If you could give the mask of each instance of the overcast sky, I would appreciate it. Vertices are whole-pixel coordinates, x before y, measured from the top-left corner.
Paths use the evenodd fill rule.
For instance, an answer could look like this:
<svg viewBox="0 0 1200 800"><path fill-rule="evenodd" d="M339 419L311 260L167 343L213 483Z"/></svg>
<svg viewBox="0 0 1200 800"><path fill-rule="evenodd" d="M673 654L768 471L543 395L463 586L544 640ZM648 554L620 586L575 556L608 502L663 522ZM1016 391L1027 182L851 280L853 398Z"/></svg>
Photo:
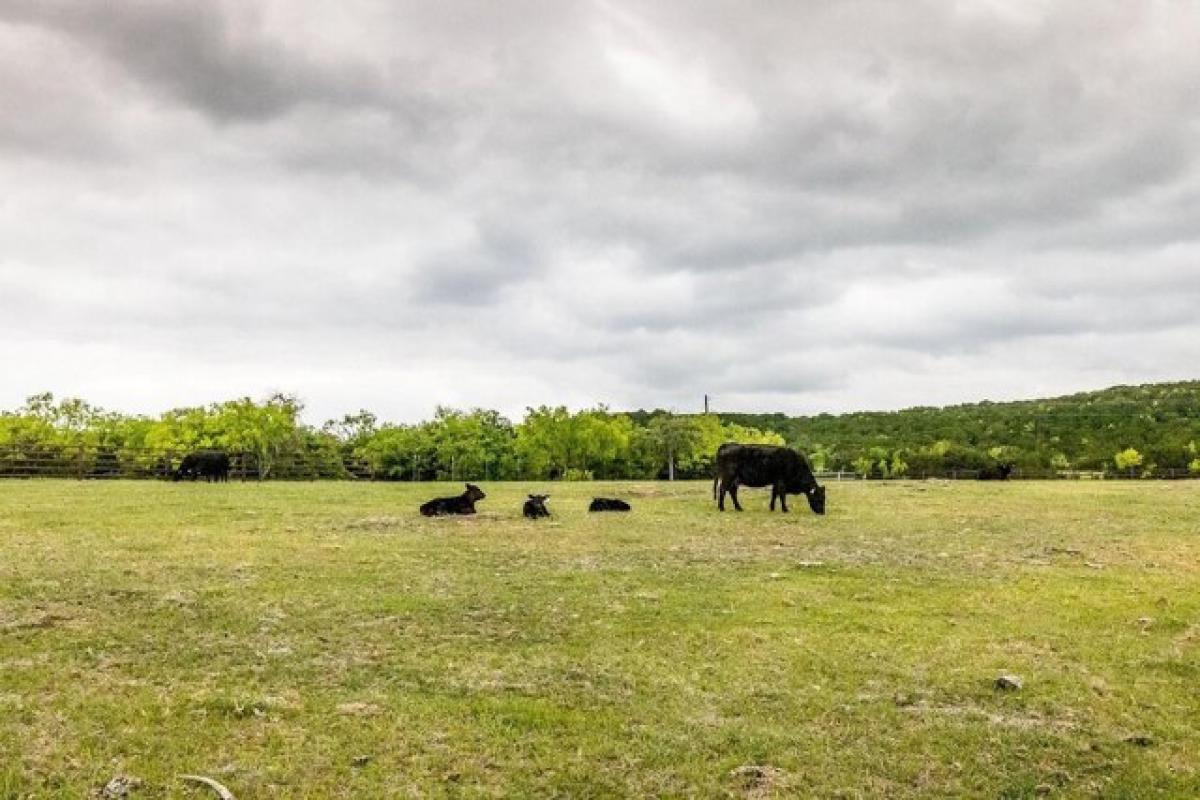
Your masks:
<svg viewBox="0 0 1200 800"><path fill-rule="evenodd" d="M0 0L0 408L13 408L37 390L82 396L107 407L138 413L280 390L300 394L314 422L365 406L394 421L425 418L437 404L493 407L519 417L527 404L697 409L708 392L718 408L804 413L1041 396L1122 383L1200 377L1200 3L1122 0L931 2L398 2L394 0Z"/></svg>

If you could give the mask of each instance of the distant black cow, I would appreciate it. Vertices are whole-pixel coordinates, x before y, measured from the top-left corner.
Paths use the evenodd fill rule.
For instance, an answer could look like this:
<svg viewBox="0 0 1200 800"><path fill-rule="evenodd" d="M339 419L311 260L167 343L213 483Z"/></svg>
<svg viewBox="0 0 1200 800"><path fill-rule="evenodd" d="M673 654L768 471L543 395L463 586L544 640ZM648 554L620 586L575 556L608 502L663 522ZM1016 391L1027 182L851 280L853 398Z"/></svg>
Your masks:
<svg viewBox="0 0 1200 800"><path fill-rule="evenodd" d="M727 443L720 446L716 456L716 475L713 487L714 499L718 500L718 508L723 511L726 491L731 496L736 510L742 511L737 495L738 486L762 487L770 485L772 489L770 508L774 511L776 499L780 500L783 512L788 512L786 494L805 494L813 513L825 514L825 488L818 485L804 456L793 450L780 446Z"/></svg>
<svg viewBox="0 0 1200 800"><path fill-rule="evenodd" d="M207 482L227 482L230 470L230 458L226 452L214 450L205 450L187 454L182 460L179 467L173 474L173 480L177 481L186 479L194 481L202 477Z"/></svg>
<svg viewBox="0 0 1200 800"><path fill-rule="evenodd" d="M476 513L475 503L485 498L485 494L479 487L468 483L464 492L458 496L433 499L420 506L420 513L425 516L452 515L467 515Z"/></svg>
<svg viewBox="0 0 1200 800"><path fill-rule="evenodd" d="M530 494L525 502L523 506L523 514L526 518L535 519L545 517L549 517L550 513L546 507L545 502L549 497L549 495L538 495Z"/></svg>
<svg viewBox="0 0 1200 800"><path fill-rule="evenodd" d="M602 498L594 498L589 507L589 512L605 512L609 511L624 512L632 511L629 503L618 499Z"/></svg>
<svg viewBox="0 0 1200 800"><path fill-rule="evenodd" d="M994 466L990 466L980 470L977 476L977 480L999 480L1004 481L1008 480L1013 469L1012 463L1001 463Z"/></svg>

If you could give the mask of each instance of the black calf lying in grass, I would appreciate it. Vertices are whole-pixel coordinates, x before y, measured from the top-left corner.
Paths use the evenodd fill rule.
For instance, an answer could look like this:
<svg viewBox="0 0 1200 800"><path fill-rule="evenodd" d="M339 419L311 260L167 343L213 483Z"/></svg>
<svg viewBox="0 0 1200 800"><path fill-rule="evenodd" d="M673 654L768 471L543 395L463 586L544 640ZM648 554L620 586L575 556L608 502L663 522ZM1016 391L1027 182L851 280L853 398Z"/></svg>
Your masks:
<svg viewBox="0 0 1200 800"><path fill-rule="evenodd" d="M550 513L546 507L545 502L549 497L549 495L538 495L530 494L528 500L524 502L523 510L523 514L526 518L533 519L544 517L549 517Z"/></svg>
<svg viewBox="0 0 1200 800"><path fill-rule="evenodd" d="M618 499L600 498L594 498L589 507L589 512L615 511L626 512L631 510L631 506L626 502Z"/></svg>
<svg viewBox="0 0 1200 800"><path fill-rule="evenodd" d="M427 516L447 515L460 514L476 514L475 503L485 498L485 493L475 485L468 483L462 495L444 498L437 498L429 501L420 506L420 514Z"/></svg>

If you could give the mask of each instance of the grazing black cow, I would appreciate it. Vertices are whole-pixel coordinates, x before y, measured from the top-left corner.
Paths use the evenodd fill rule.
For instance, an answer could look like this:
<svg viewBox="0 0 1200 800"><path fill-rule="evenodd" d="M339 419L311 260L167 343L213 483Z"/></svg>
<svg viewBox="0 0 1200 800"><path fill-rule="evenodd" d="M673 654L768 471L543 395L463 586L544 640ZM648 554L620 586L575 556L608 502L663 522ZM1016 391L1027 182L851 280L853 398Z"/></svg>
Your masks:
<svg viewBox="0 0 1200 800"><path fill-rule="evenodd" d="M230 458L226 452L214 450L206 450L190 453L184 456L179 467L173 474L172 478L176 481L186 479L194 481L200 478L204 478L206 482L227 482L230 470Z"/></svg>
<svg viewBox="0 0 1200 800"><path fill-rule="evenodd" d="M458 496L434 499L420 505L420 513L425 516L452 515L467 515L476 513L475 503L485 498L485 493L477 486L468 483L464 492Z"/></svg>
<svg viewBox="0 0 1200 800"><path fill-rule="evenodd" d="M723 512L726 491L731 496L736 510L742 511L737 495L738 486L762 487L770 485L772 489L770 508L774 511L776 499L780 500L783 513L787 513L786 494L805 494L813 513L825 514L825 488L817 484L810 467L803 455L789 448L781 446L727 443L720 446L716 456L717 473L713 485L714 499L718 499L718 508Z"/></svg>
<svg viewBox="0 0 1200 800"><path fill-rule="evenodd" d="M549 497L549 495L538 495L530 494L525 502L523 506L523 515L529 519L535 519L545 517L549 517L550 513L546 507L545 502Z"/></svg>
<svg viewBox="0 0 1200 800"><path fill-rule="evenodd" d="M977 480L999 480L1004 481L1008 480L1013 468L1012 463L1000 463L994 466L990 466L980 470L977 476Z"/></svg>
<svg viewBox="0 0 1200 800"><path fill-rule="evenodd" d="M631 507L629 503L618 499L602 498L594 498L589 507L589 512L606 512L610 511L623 512L631 511Z"/></svg>

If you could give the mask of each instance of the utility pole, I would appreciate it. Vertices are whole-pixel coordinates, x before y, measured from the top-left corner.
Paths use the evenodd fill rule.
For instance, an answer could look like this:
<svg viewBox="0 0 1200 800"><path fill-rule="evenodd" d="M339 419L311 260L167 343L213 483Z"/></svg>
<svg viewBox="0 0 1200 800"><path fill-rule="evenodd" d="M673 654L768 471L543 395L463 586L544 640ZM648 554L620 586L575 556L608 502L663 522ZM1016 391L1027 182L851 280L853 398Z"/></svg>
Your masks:
<svg viewBox="0 0 1200 800"><path fill-rule="evenodd" d="M706 393L704 396L704 413L706 416L709 412L709 397Z"/></svg>

